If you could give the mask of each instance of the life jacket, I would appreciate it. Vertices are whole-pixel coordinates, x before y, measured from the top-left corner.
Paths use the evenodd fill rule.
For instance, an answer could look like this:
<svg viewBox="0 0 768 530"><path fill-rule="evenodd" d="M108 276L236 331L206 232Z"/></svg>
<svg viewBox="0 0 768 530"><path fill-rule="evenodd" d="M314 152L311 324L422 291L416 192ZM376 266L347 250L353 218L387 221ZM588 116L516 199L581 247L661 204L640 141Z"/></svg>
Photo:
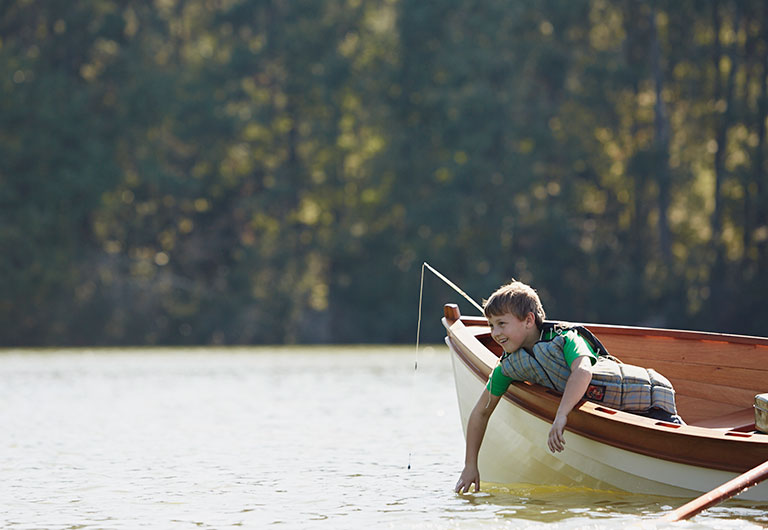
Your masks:
<svg viewBox="0 0 768 530"><path fill-rule="evenodd" d="M512 353L506 354L501 358L501 370L506 376L516 380L536 383L559 392L563 392L571 371L564 357L565 333L574 330L589 344L598 356L597 361L592 367L592 379L584 397L588 400L621 410L631 412L643 412L655 407L660 408L672 414L676 414L673 386L665 377L653 370L623 363L611 356L599 340L582 326L575 326L565 323L544 322L542 337L552 331L556 334L550 339L539 341L533 346L532 353L522 348Z"/></svg>

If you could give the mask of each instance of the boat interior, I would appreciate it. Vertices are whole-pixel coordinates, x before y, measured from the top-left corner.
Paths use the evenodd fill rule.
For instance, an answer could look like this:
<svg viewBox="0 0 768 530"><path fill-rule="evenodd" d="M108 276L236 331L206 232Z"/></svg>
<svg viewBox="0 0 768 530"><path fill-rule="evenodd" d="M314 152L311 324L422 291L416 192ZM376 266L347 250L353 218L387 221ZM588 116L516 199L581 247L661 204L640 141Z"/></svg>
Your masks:
<svg viewBox="0 0 768 530"><path fill-rule="evenodd" d="M585 324L601 341L611 354L626 363L653 369L668 378L675 388L678 412L688 425L725 430L732 436L755 432L755 395L768 393L768 339L764 338L686 331ZM498 357L503 351L490 336L485 319L480 317L461 317L466 326L477 326L475 334L479 341Z"/></svg>

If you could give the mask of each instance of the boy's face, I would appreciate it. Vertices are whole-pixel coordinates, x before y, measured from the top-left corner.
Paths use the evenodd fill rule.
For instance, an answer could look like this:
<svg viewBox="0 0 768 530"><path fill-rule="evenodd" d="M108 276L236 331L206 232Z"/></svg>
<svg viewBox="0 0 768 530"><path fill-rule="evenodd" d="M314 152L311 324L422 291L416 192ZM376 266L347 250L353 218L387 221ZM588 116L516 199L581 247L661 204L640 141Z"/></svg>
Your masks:
<svg viewBox="0 0 768 530"><path fill-rule="evenodd" d="M505 352L510 353L518 350L522 347L531 348L538 338L538 333L532 313L530 313L522 320L518 318L512 313L506 313L498 316L493 316L489 318L492 338L500 345Z"/></svg>

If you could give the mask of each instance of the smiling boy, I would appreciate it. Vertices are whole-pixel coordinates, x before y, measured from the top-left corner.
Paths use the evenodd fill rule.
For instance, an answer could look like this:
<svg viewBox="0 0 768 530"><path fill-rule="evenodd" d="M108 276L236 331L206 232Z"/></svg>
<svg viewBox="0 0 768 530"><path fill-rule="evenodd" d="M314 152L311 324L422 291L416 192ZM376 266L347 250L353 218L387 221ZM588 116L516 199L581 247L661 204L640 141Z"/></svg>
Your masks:
<svg viewBox="0 0 768 530"><path fill-rule="evenodd" d="M562 392L562 397L547 439L548 448L554 453L565 450L564 431L569 413L584 398L636 413L678 423L683 422L676 413L673 389L669 381L655 371L618 363L607 356L598 357L592 345L581 336L576 328L565 325L545 325L545 312L536 291L525 283L514 281L496 290L484 304L484 313L490 324L492 337L505 351L469 417L466 434L465 466L455 488L456 493L468 492L473 483L479 492L480 479L477 461L478 455L489 419L507 388L514 381L531 381Z"/></svg>

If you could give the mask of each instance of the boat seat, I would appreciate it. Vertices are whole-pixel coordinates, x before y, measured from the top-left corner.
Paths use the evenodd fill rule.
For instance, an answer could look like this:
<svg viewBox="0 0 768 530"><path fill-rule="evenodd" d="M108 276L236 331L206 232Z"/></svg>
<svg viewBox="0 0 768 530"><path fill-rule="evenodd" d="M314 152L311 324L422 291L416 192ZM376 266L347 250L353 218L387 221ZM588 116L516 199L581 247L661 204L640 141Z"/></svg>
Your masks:
<svg viewBox="0 0 768 530"><path fill-rule="evenodd" d="M751 406L746 408L738 410L734 412L723 415L717 417L704 419L691 423L692 426L718 429L722 429L736 431L750 431L755 429L755 416L754 407Z"/></svg>

